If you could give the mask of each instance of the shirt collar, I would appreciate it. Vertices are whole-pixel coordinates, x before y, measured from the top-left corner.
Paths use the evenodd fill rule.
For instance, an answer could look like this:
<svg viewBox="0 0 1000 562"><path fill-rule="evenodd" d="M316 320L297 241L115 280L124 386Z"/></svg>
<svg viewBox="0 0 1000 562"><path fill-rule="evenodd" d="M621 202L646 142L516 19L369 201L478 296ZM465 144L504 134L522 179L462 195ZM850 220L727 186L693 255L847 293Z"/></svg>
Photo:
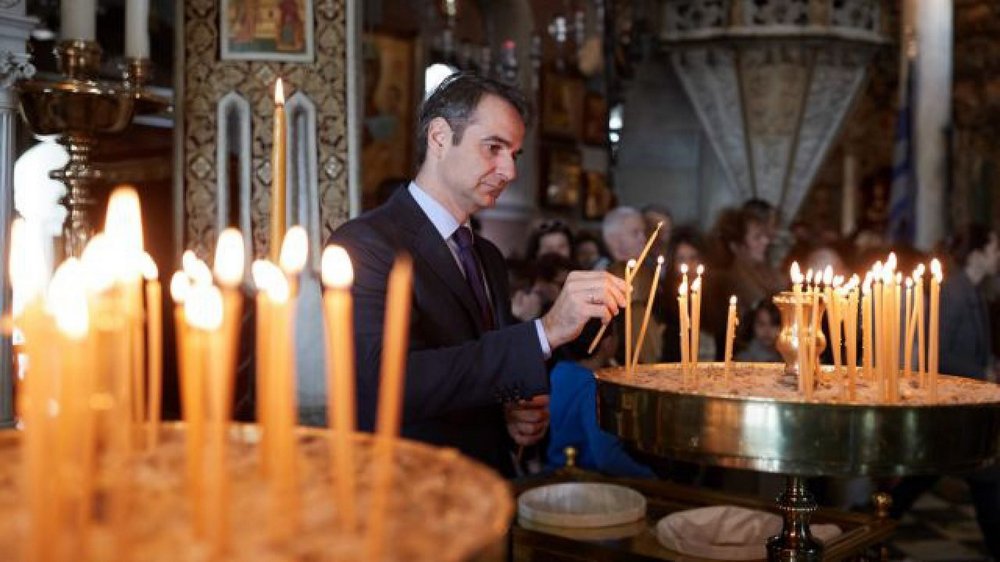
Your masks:
<svg viewBox="0 0 1000 562"><path fill-rule="evenodd" d="M415 201L428 218L444 240L448 241L451 237L460 226L469 226L469 224L464 225L460 225L451 213L442 205L413 181L408 184L408 190Z"/></svg>

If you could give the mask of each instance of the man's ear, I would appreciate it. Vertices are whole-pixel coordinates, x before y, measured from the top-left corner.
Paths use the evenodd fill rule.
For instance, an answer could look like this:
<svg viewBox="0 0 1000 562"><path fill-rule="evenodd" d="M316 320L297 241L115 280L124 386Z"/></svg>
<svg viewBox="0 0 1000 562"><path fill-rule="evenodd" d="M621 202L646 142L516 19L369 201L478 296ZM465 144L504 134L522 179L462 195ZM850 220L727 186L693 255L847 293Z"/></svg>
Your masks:
<svg viewBox="0 0 1000 562"><path fill-rule="evenodd" d="M442 117L436 117L429 123L427 136L428 142L428 153L434 155L440 155L442 150L446 145L451 144L451 140L453 132L447 121Z"/></svg>

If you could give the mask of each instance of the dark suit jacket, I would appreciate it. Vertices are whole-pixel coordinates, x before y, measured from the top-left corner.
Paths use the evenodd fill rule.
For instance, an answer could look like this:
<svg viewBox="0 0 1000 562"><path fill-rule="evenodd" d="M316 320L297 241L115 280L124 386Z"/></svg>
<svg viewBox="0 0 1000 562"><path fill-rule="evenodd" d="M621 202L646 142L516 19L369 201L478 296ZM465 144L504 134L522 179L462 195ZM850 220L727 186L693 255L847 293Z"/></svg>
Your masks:
<svg viewBox="0 0 1000 562"><path fill-rule="evenodd" d="M474 297L445 241L405 188L400 190L384 205L342 225L332 236L331 242L345 247L352 259L355 275L354 287L357 358L357 397L359 428L371 431L375 425L387 279L396 253L406 251L413 257L414 269L412 306L403 411L403 436L431 443L454 447L508 475L513 474L509 452L512 443L506 431L502 403L549 392L545 364L534 323L515 323L511 312L505 261L497 248L483 237L474 238L492 299L498 329L485 331Z"/></svg>
<svg viewBox="0 0 1000 562"><path fill-rule="evenodd" d="M940 303L940 342L939 371L944 374L957 375L980 379L984 379L992 359L989 317L989 312L986 303L978 289L964 272L956 266L951 275L947 276L941 286Z"/></svg>

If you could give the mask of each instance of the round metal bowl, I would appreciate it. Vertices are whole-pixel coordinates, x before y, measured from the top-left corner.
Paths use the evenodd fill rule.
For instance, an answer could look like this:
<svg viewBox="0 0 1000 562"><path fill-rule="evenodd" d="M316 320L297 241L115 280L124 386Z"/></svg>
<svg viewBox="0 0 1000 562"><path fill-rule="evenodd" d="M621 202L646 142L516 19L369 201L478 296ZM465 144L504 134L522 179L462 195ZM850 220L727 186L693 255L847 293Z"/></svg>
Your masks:
<svg viewBox="0 0 1000 562"><path fill-rule="evenodd" d="M618 368L597 371L599 425L622 439L628 447L645 456L684 460L734 468L803 476L882 476L967 471L992 465L1000 454L1000 401L971 403L874 404L776 399L720 393L674 392L651 388ZM639 365L636 372L681 379L680 364ZM942 384L950 380L974 391L997 393L996 384L942 376ZM753 368L773 371L773 377L782 377L783 365L769 364ZM721 369L720 364L709 364L705 367Z"/></svg>

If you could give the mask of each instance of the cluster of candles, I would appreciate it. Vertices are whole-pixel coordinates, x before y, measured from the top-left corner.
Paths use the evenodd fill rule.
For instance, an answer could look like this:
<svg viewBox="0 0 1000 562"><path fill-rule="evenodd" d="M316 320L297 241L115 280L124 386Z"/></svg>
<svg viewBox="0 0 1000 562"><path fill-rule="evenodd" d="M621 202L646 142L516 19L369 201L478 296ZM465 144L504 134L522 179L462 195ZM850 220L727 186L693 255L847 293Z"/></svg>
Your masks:
<svg viewBox="0 0 1000 562"><path fill-rule="evenodd" d="M879 261L861 278L856 274L845 282L843 276L835 276L829 266L822 272L809 271L803 276L797 263L792 263L791 272L795 310L795 332L798 337L797 363L800 389L808 399L812 397L819 369L816 342L822 315L826 316L833 362L833 381L841 383L842 395L851 400L855 399L858 373L858 320L860 311L862 352L861 373L865 380L876 388L879 400L892 403L899 400L901 362L903 379L914 382L918 388L927 390L933 395L936 391L938 370L940 287L943 275L940 263L936 258L930 263L929 334L925 339L924 278L927 269L922 263L907 277L897 270L897 258L890 252L885 262ZM914 339L917 344L917 374L914 381L913 367ZM808 302L809 318L803 310ZM825 311L819 307L820 300L825 304Z"/></svg>
<svg viewBox="0 0 1000 562"><path fill-rule="evenodd" d="M108 548L127 553L123 529L131 477L125 468L129 458L159 446L162 347L161 292L155 264L143 249L139 198L132 188L118 188L109 202L105 231L92 238L80 260L70 258L60 265L46 289L36 253L16 222L12 234L11 274L15 289L29 298L14 320L24 333L29 361L20 410L25 430L25 472L30 510L30 559L51 559L55 548L86 553L91 534L99 525L114 535ZM185 481L195 533L209 544L215 556L226 551L230 538L227 449L246 272L243 239L238 231L228 228L219 236L213 269L188 251L171 280L185 436ZM301 523L298 496L293 312L299 277L308 259L306 232L295 226L284 235L278 262L255 260L249 269L256 291L256 349L258 412L261 432L260 461L272 510L270 535L277 544L293 538ZM332 493L342 533L358 533L354 451L354 353L352 299L353 269L345 249L329 245L322 255ZM413 266L408 256L397 257L388 284L370 510L365 531L366 559L377 559L383 547L396 437L399 432ZM92 507L98 495L106 504L99 522Z"/></svg>

